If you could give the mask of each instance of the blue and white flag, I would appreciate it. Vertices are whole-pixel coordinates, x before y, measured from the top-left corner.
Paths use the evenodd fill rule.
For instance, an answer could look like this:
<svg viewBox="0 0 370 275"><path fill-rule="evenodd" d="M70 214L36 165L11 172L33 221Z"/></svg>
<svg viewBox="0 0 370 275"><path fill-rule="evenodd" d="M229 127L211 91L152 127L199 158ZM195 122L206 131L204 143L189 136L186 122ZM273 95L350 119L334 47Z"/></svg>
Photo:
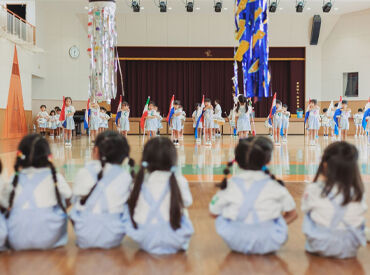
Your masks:
<svg viewBox="0 0 370 275"><path fill-rule="evenodd" d="M90 108L90 99L88 99L87 104L87 105L84 117L84 128L85 130L89 128L89 124Z"/></svg>
<svg viewBox="0 0 370 275"><path fill-rule="evenodd" d="M119 104L117 110L116 120L115 122L118 127L119 124L119 119L121 118L122 114L122 96L120 96L120 99Z"/></svg>

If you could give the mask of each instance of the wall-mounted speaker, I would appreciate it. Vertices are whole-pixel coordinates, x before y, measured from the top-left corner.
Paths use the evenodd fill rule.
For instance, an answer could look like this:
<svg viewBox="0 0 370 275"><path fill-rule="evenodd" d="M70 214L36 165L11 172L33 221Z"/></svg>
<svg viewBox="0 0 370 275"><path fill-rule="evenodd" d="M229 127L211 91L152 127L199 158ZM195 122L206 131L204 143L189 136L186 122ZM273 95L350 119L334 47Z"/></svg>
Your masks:
<svg viewBox="0 0 370 275"><path fill-rule="evenodd" d="M311 35L310 45L317 45L318 43L320 33L321 25L321 16L319 15L314 15L313 20L312 26Z"/></svg>

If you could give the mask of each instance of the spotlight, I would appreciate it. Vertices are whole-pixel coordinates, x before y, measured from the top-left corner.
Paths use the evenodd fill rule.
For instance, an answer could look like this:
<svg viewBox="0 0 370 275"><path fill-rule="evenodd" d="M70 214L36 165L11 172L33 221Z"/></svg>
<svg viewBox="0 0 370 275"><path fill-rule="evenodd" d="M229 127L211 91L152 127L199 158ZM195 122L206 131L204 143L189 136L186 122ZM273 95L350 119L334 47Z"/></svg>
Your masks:
<svg viewBox="0 0 370 275"><path fill-rule="evenodd" d="M186 11L189 12L193 12L194 4L194 2L190 1L188 1L190 2L186 1Z"/></svg>
<svg viewBox="0 0 370 275"><path fill-rule="evenodd" d="M167 10L167 1L160 1L159 4L160 12L165 13Z"/></svg>
<svg viewBox="0 0 370 275"><path fill-rule="evenodd" d="M331 0L325 3L324 1L324 4L322 8L324 13L328 13L330 12L333 5L332 4Z"/></svg>
<svg viewBox="0 0 370 275"><path fill-rule="evenodd" d="M214 6L215 12L220 13L222 9L222 2L220 1L216 2L215 2Z"/></svg>
<svg viewBox="0 0 370 275"><path fill-rule="evenodd" d="M269 12L271 13L275 13L277 9L278 4L277 1L278 0L274 0L276 1L271 2L269 8Z"/></svg>
<svg viewBox="0 0 370 275"><path fill-rule="evenodd" d="M297 1L296 4L297 2L296 7L296 12L298 13L302 13L304 8L305 2L306 1Z"/></svg>
<svg viewBox="0 0 370 275"><path fill-rule="evenodd" d="M134 0L132 0L132 2L131 6L133 10L133 12L140 12L140 4L140 0L139 1L139 2Z"/></svg>

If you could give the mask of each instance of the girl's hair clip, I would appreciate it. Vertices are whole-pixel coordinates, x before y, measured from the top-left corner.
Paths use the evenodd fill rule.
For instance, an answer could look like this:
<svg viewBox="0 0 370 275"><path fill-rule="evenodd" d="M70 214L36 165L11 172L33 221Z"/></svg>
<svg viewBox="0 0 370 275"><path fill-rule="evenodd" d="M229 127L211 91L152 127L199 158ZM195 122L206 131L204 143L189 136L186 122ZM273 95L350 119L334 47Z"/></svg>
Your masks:
<svg viewBox="0 0 370 275"><path fill-rule="evenodd" d="M17 157L21 159L21 160L25 160L26 157L25 156L22 152L23 151L18 150L17 153Z"/></svg>
<svg viewBox="0 0 370 275"><path fill-rule="evenodd" d="M176 166L172 166L170 170L171 173L176 173L177 171L177 167Z"/></svg>
<svg viewBox="0 0 370 275"><path fill-rule="evenodd" d="M148 162L144 161L142 163L142 167L145 168L149 167L148 166Z"/></svg>
<svg viewBox="0 0 370 275"><path fill-rule="evenodd" d="M52 154L49 154L48 157L48 161L51 162L53 161L53 157Z"/></svg>
<svg viewBox="0 0 370 275"><path fill-rule="evenodd" d="M267 171L268 170L267 166L263 166L262 169L262 171Z"/></svg>

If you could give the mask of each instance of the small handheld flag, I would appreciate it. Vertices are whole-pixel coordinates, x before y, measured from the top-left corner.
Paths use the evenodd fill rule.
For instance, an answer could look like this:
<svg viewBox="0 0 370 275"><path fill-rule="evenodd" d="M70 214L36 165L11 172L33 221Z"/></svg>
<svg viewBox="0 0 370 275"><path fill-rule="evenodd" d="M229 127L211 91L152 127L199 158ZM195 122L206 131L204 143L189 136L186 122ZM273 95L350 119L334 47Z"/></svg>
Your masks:
<svg viewBox="0 0 370 275"><path fill-rule="evenodd" d="M170 125L171 120L174 113L174 104L175 96L173 95L171 100L170 103L169 112L166 119L169 125Z"/></svg>
<svg viewBox="0 0 370 275"><path fill-rule="evenodd" d="M117 110L116 121L115 121L117 126L120 124L118 123L120 118L121 118L122 114L122 109L121 111L122 105L122 96L120 96L120 99L119 104Z"/></svg>
<svg viewBox="0 0 370 275"><path fill-rule="evenodd" d="M273 98L272 105L270 110L269 119L269 124L272 125L272 119L274 115L276 112L276 93L275 93Z"/></svg>
<svg viewBox="0 0 370 275"><path fill-rule="evenodd" d="M203 115L204 117L204 106L205 108L204 99L205 99L203 94L202 102L201 106L202 112L197 121L195 131L195 138L198 139L198 128L201 121L203 122L204 120Z"/></svg>
<svg viewBox="0 0 370 275"><path fill-rule="evenodd" d="M145 128L145 121L148 115L148 108L150 100L150 95L147 99L146 104L145 104L142 116L140 122L141 129L144 130Z"/></svg>
<svg viewBox="0 0 370 275"><path fill-rule="evenodd" d="M84 128L85 130L89 128L89 124L90 108L90 99L88 99L87 104L87 105L84 117Z"/></svg>
<svg viewBox="0 0 370 275"><path fill-rule="evenodd" d="M63 95L63 102L62 109L60 114L59 121L63 122L62 126L63 126L65 129L67 125L66 121L65 110L65 98Z"/></svg>

